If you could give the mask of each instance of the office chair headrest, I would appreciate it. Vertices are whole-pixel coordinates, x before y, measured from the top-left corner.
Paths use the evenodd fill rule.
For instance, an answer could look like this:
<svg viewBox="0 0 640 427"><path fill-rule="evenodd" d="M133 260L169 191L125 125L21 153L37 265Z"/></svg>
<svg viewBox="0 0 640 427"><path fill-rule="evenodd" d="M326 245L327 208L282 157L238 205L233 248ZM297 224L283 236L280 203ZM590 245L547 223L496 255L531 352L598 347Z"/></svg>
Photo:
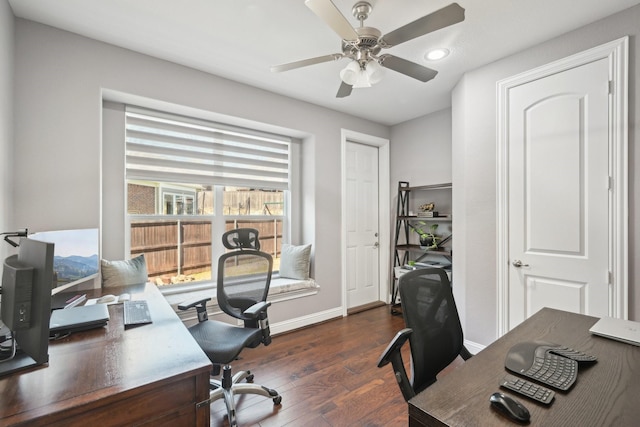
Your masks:
<svg viewBox="0 0 640 427"><path fill-rule="evenodd" d="M257 229L249 228L241 228L239 229L230 230L224 233L222 237L223 245L229 249L251 249L260 250L260 245L258 235L259 233Z"/></svg>

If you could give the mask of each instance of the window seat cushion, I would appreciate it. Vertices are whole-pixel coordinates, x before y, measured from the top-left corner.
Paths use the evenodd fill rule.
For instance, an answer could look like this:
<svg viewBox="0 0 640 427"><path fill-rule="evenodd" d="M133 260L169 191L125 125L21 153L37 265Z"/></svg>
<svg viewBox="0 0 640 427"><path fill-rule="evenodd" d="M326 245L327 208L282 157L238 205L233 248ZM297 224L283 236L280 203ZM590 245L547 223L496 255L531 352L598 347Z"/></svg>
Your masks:
<svg viewBox="0 0 640 427"><path fill-rule="evenodd" d="M294 279L288 278L279 277L275 278L272 278L269 291L269 296L273 296L296 291L312 289L316 290L320 287L318 286L314 279L310 278L304 279Z"/></svg>

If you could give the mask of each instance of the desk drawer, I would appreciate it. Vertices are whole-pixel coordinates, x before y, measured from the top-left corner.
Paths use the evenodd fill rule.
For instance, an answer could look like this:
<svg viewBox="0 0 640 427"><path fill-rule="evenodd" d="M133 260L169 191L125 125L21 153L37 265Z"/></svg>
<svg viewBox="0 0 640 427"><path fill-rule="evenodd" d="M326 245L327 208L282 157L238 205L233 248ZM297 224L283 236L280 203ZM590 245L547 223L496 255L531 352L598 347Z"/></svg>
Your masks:
<svg viewBox="0 0 640 427"><path fill-rule="evenodd" d="M89 425L109 426L176 425L197 425L196 403L204 399L198 400L196 384L197 377L191 377L168 383L156 383L151 387L147 386L103 399L95 403L100 404L109 402L105 405L97 406L90 403L59 413L50 415L29 425L44 425L54 427L85 427Z"/></svg>

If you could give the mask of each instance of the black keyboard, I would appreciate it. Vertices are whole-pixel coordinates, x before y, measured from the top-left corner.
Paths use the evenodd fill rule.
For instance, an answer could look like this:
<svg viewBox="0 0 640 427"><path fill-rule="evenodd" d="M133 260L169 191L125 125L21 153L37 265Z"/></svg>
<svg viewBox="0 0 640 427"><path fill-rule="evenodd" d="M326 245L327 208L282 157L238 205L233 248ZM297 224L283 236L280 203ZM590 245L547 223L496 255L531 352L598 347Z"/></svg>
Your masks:
<svg viewBox="0 0 640 427"><path fill-rule="evenodd" d="M146 300L138 300L134 301L124 301L123 305L124 309L124 323L125 327L128 326L138 325L152 323L152 321L147 302Z"/></svg>
<svg viewBox="0 0 640 427"><path fill-rule="evenodd" d="M577 362L550 352L545 350L543 357L536 357L533 366L522 374L526 376L561 390L568 390L573 384L577 378L578 366Z"/></svg>
<svg viewBox="0 0 640 427"><path fill-rule="evenodd" d="M554 398L555 392L547 388L515 376L508 374L502 379L500 386L502 387L508 389L544 404L549 405Z"/></svg>
<svg viewBox="0 0 640 427"><path fill-rule="evenodd" d="M572 359L578 362L597 362L597 357L592 355L586 354L582 352L566 347L562 346L558 346L550 349L551 352L567 358Z"/></svg>
<svg viewBox="0 0 640 427"><path fill-rule="evenodd" d="M578 361L574 359L581 358L582 354L573 350L553 344L537 342L523 342L513 347L509 352L505 361L505 367L511 371L535 380L544 384L563 391L568 390L575 382L577 378L578 368ZM565 353L563 356L556 354L556 352ZM595 361L594 357L587 361ZM570 354L573 358L565 357Z"/></svg>

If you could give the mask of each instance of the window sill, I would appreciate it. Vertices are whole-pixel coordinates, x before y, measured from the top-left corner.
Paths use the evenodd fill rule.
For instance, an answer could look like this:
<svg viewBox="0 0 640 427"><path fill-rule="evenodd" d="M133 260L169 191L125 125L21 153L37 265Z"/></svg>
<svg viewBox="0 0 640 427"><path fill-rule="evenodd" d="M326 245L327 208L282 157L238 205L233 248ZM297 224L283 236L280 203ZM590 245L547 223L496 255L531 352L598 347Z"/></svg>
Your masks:
<svg viewBox="0 0 640 427"><path fill-rule="evenodd" d="M178 309L177 306L184 301L200 297L210 297L212 300L207 303L209 316L221 312L217 304L216 293L216 288L214 283L206 283L190 286L183 286L177 289L174 288L165 290L161 290L161 292L183 322L197 319L195 310L189 310L183 311ZM288 300L313 295L318 293L319 286L314 279L302 280L274 277L271 281L268 297L269 302L275 302Z"/></svg>

